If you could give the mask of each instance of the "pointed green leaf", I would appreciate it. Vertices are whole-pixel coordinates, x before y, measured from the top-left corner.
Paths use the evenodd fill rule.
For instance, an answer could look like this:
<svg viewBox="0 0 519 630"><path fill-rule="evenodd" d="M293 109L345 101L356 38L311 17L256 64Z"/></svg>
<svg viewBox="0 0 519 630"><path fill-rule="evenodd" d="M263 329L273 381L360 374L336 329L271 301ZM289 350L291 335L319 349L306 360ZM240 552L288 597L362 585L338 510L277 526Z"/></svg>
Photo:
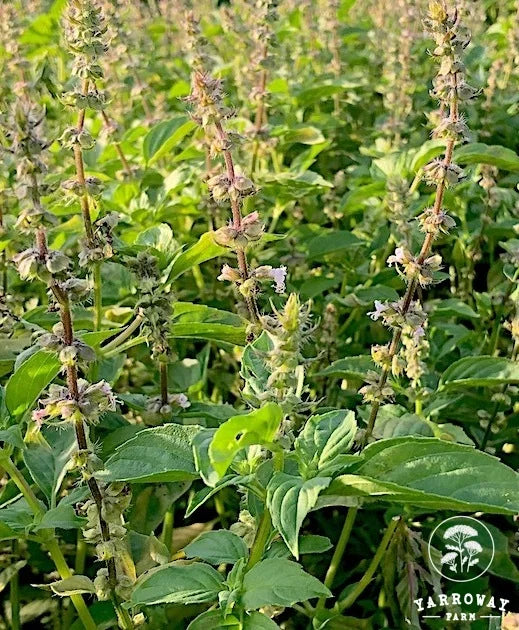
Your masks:
<svg viewBox="0 0 519 630"><path fill-rule="evenodd" d="M243 539L231 531L225 530L216 530L202 533L198 538L188 545L184 549L187 558L198 558L211 564L218 565L224 563L233 564L242 558L248 558L248 550Z"/></svg>
<svg viewBox="0 0 519 630"><path fill-rule="evenodd" d="M330 597L332 592L317 579L305 572L299 564L285 559L271 558L262 561L253 566L244 576L242 602L246 610L252 610L267 606L291 606L295 603L318 597Z"/></svg>
<svg viewBox="0 0 519 630"><path fill-rule="evenodd" d="M144 139L143 146L143 154L145 160L149 166L154 163L173 149L182 139L196 128L196 123L185 116L178 116L170 120L163 121L154 126L148 133Z"/></svg>
<svg viewBox="0 0 519 630"><path fill-rule="evenodd" d="M431 438L407 437L381 440L368 446L358 458L358 463L351 466L350 472L335 479L321 496L317 505L351 505L356 499L369 500L381 500L392 503L407 504L436 511L442 509L469 512L480 511L501 514L513 514L519 512L519 475L496 458L471 447Z"/></svg>
<svg viewBox="0 0 519 630"><path fill-rule="evenodd" d="M196 604L215 601L223 587L223 576L209 565L197 562L189 564L180 561L168 564L151 570L140 577L136 583L131 596L131 605L151 605L165 603Z"/></svg>
<svg viewBox="0 0 519 630"><path fill-rule="evenodd" d="M155 481L184 481L194 479L198 477L195 467L192 449L192 440L201 428L195 425L186 425L168 424L160 427L145 429L117 448L112 456L107 460L104 470L96 474L102 481L130 481L136 483L141 483Z"/></svg>
<svg viewBox="0 0 519 630"><path fill-rule="evenodd" d="M214 240L214 232L206 232L199 238L198 242L188 248L177 257L173 264L169 274L168 281L172 281L193 267L207 261L227 253L227 249L219 245Z"/></svg>
<svg viewBox="0 0 519 630"><path fill-rule="evenodd" d="M316 504L320 492L328 487L332 478L316 477L307 481L299 477L279 472L275 472L267 487L267 506L272 516L273 524L280 533L293 555L297 558L299 557L299 532L304 520L309 512Z"/></svg>
<svg viewBox="0 0 519 630"><path fill-rule="evenodd" d="M86 523L86 519L78 516L77 515L72 505L68 504L63 501L61 501L57 507L46 511L38 525L34 527L34 532L43 529L53 529L57 528L64 529L81 529Z"/></svg>
<svg viewBox="0 0 519 630"><path fill-rule="evenodd" d="M72 425L64 428L47 427L34 442L29 443L23 452L24 461L34 481L46 496L51 506L55 506L55 500L67 471L71 466L71 454L77 450L76 438Z"/></svg>
<svg viewBox="0 0 519 630"><path fill-rule="evenodd" d="M482 356L471 356L459 360L452 364L442 375L439 385L439 389L443 389L459 387L497 386L506 383L519 383L519 362L500 357Z"/></svg>
<svg viewBox="0 0 519 630"><path fill-rule="evenodd" d="M95 594L95 588L93 583L87 576L81 575L74 575L74 576L60 580L49 585L55 594L63 597L68 596L86 593L91 594Z"/></svg>
<svg viewBox="0 0 519 630"><path fill-rule="evenodd" d="M481 143L472 143L459 147L455 152L454 158L456 162L463 165L478 164L490 164L502 170L515 172L519 171L519 156L511 149L498 145L488 145Z"/></svg>
<svg viewBox="0 0 519 630"><path fill-rule="evenodd" d="M332 376L349 379L350 378L363 380L367 371L376 369L375 365L372 360L371 356L367 355L356 356L348 357L335 361L331 364L313 375L314 376Z"/></svg>
<svg viewBox="0 0 519 630"><path fill-rule="evenodd" d="M209 446L209 457L212 465L218 475L223 477L239 451L246 447L254 444L267 445L273 441L279 428L283 415L281 407L274 403L267 403L263 407L248 414L234 416L220 426L216 432Z"/></svg>
<svg viewBox="0 0 519 630"><path fill-rule="evenodd" d="M351 448L357 429L354 412L350 410L335 410L323 414L311 416L295 442L295 450L301 472L306 479L318 474L322 476L332 475L338 472L353 456L346 455Z"/></svg>

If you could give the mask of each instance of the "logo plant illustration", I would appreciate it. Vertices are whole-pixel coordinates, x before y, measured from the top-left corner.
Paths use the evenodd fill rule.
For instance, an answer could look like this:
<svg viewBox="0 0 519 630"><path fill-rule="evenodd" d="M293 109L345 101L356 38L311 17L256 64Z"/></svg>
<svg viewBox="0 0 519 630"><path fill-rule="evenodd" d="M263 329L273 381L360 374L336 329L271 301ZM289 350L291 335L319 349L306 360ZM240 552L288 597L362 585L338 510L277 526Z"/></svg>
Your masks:
<svg viewBox="0 0 519 630"><path fill-rule="evenodd" d="M307 0L134 0L14 0L0 4L0 381L0 630L164 630L305 630L426 628L412 602L442 591L442 578L465 582L488 557L484 527L501 554L482 586L490 596L497 583L506 598L519 582L513 539L519 504L519 291L518 0ZM433 521L478 514L447 528L432 554Z"/></svg>
<svg viewBox="0 0 519 630"><path fill-rule="evenodd" d="M475 539L478 535L478 531L471 526L460 524L448 528L445 532L443 538L447 541L453 541L445 543L445 549L451 550L441 557L441 564L446 565L451 572L462 574L468 572L472 566L478 565L478 556L483 550L482 546Z"/></svg>

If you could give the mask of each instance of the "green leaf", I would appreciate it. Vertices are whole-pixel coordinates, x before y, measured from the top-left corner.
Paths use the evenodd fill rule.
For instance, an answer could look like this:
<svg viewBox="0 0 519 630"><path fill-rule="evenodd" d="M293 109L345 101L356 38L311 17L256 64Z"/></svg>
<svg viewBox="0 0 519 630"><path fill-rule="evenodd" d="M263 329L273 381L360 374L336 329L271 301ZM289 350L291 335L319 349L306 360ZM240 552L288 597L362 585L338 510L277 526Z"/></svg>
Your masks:
<svg viewBox="0 0 519 630"><path fill-rule="evenodd" d="M346 455L352 445L357 429L354 412L350 410L335 410L323 414L311 416L308 420L295 442L295 451L301 473L307 478L317 475L326 476L335 474L341 470L345 463L351 460L352 456Z"/></svg>
<svg viewBox="0 0 519 630"><path fill-rule="evenodd" d="M0 593L3 592L6 587L12 579L21 569L27 565L27 560L19 560L14 562L9 566L0 572Z"/></svg>
<svg viewBox="0 0 519 630"><path fill-rule="evenodd" d="M10 378L6 386L5 400L7 408L12 416L19 416L24 414L27 410L31 408L39 397L41 393L58 374L61 366L55 355L44 350L40 350L34 354L21 365Z"/></svg>
<svg viewBox="0 0 519 630"><path fill-rule="evenodd" d="M460 300L453 298L449 299L434 301L434 307L431 313L431 317L458 317L462 319L478 319L480 316L467 304Z"/></svg>
<svg viewBox="0 0 519 630"><path fill-rule="evenodd" d="M455 161L463 165L478 164L487 164L495 166L502 170L515 172L519 171L519 156L511 149L498 145L488 145L481 143L472 143L459 147L455 152L454 157Z"/></svg>
<svg viewBox="0 0 519 630"><path fill-rule="evenodd" d="M300 477L286 474L282 472L276 472L271 479L267 487L267 506L271 513L274 526L279 531L288 547L295 557L299 559L299 548L298 544L299 532L306 516L314 507L321 491L327 488L330 483L331 478L316 477L306 481Z"/></svg>
<svg viewBox="0 0 519 630"><path fill-rule="evenodd" d="M56 355L44 350L39 350L31 356L16 370L7 383L5 393L5 402L11 416L19 416L31 409L43 390L53 381L61 369L61 365ZM118 329L105 331L86 333L78 336L82 341L94 347L118 332Z"/></svg>
<svg viewBox="0 0 519 630"><path fill-rule="evenodd" d="M330 80L310 87L306 87L297 93L297 101L303 106L307 106L317 102L323 99L329 100L331 96L342 93L347 90L360 87L360 83L356 81L352 81L344 79L345 80L331 82Z"/></svg>
<svg viewBox="0 0 519 630"><path fill-rule="evenodd" d="M413 174L415 173L432 160L442 154L445 149L445 141L440 139L441 140L430 140L423 143L421 147L413 153L413 157L410 170Z"/></svg>
<svg viewBox="0 0 519 630"><path fill-rule="evenodd" d="M299 551L301 555L310 554L320 554L330 550L333 546L329 538L326 536L311 534L299 536Z"/></svg>
<svg viewBox="0 0 519 630"><path fill-rule="evenodd" d="M425 508L433 511L445 509L466 512L480 511L501 514L513 514L519 511L519 475L496 458L473 448L432 438L407 437L381 440L368 446L359 457L359 463L351 467L351 473L339 477L333 481L318 502L319 506L328 505L351 505L356 499L377 500Z"/></svg>
<svg viewBox="0 0 519 630"><path fill-rule="evenodd" d="M279 626L265 615L256 610L244 615L241 622L233 615L224 616L224 611L218 609L204 612L190 623L187 630L279 630Z"/></svg>
<svg viewBox="0 0 519 630"><path fill-rule="evenodd" d="M369 355L361 355L359 356L346 357L335 361L330 365L316 373L312 376L331 376L348 379L349 378L363 380L367 372L368 371L376 369L375 365Z"/></svg>
<svg viewBox="0 0 519 630"><path fill-rule="evenodd" d="M168 281L172 281L193 267L207 261L227 253L227 249L217 244L214 240L214 232L210 231L203 234L196 243L178 255L171 268L168 277Z"/></svg>
<svg viewBox="0 0 519 630"><path fill-rule="evenodd" d="M209 447L209 457L212 465L219 476L223 477L239 451L246 447L254 444L267 445L273 442L280 425L283 415L281 407L274 403L267 403L263 407L248 414L234 416L220 426L217 430Z"/></svg>
<svg viewBox="0 0 519 630"><path fill-rule="evenodd" d="M236 411L230 404L218 404L195 401L193 401L189 407L181 412L182 418L200 418L209 421L210 425L220 424L235 415Z"/></svg>
<svg viewBox="0 0 519 630"><path fill-rule="evenodd" d="M188 625L187 630L243 630L243 625L235 616L229 616L225 619L222 609L217 609L215 610L209 610L204 612L198 616Z"/></svg>
<svg viewBox="0 0 519 630"><path fill-rule="evenodd" d="M248 550L246 545L242 538L230 531L226 530L216 530L202 533L198 538L188 545L184 549L187 558L198 558L211 564L218 565L224 563L229 564L233 564L242 558L248 558Z"/></svg>
<svg viewBox="0 0 519 630"><path fill-rule="evenodd" d="M291 200L321 193L325 189L333 188L333 185L316 172L308 170L302 173L283 172L267 178L262 184L262 193L265 197L275 199L279 202L287 202Z"/></svg>
<svg viewBox="0 0 519 630"><path fill-rule="evenodd" d="M497 386L505 383L519 383L519 363L506 358L486 356L470 356L459 360L452 364L442 375L439 385L439 389L445 389L459 387Z"/></svg>
<svg viewBox="0 0 519 630"><path fill-rule="evenodd" d="M258 611L253 611L245 615L243 622L243 630L279 630L279 626L271 619L264 614Z"/></svg>
<svg viewBox="0 0 519 630"><path fill-rule="evenodd" d="M331 549L333 545L328 537L319 535L310 534L299 536L299 555L312 554L321 554ZM266 557L290 558L292 554L283 540L275 540L270 546L266 553Z"/></svg>
<svg viewBox="0 0 519 630"><path fill-rule="evenodd" d="M76 575L69 577L50 584L50 587L55 594L62 597L80 594L94 594L96 591L93 583L87 576L81 575Z"/></svg>
<svg viewBox="0 0 519 630"><path fill-rule="evenodd" d="M485 566L492 560L488 570L492 574L514 582L519 584L519 570L510 557L515 545L503 532L489 523L485 523L491 534L494 544L494 555L493 559L491 558L492 550L484 546L480 556L480 562L482 566Z"/></svg>
<svg viewBox="0 0 519 630"><path fill-rule="evenodd" d="M151 605L163 603L196 604L210 602L216 600L220 591L224 589L222 575L209 565L197 562L189 564L178 561L151 570L140 577L136 583L131 596L131 605Z"/></svg>
<svg viewBox="0 0 519 630"><path fill-rule="evenodd" d="M143 143L143 153L146 164L151 165L168 153L180 143L183 138L196 128L196 124L186 116L179 116L170 120L161 122L154 126L145 137Z"/></svg>
<svg viewBox="0 0 519 630"><path fill-rule="evenodd" d="M174 238L172 229L167 223L161 223L147 229L140 233L135 241L136 245L151 247L159 255L164 267L173 256L178 249L178 245Z"/></svg>
<svg viewBox="0 0 519 630"><path fill-rule="evenodd" d="M202 429L198 434L194 436L193 443L193 452L196 469L199 473L207 486L214 487L218 482L219 476L211 465L209 454L209 447L216 431L216 429L210 428Z"/></svg>
<svg viewBox="0 0 519 630"><path fill-rule="evenodd" d="M310 126L300 126L288 129L279 134L274 131L273 136L280 135L283 142L286 143L299 143L309 145L324 143L325 139L322 133L318 128Z"/></svg>
<svg viewBox="0 0 519 630"><path fill-rule="evenodd" d="M419 435L427 437L434 437L434 432L431 424L414 414L408 412L405 408L398 405L390 404L386 404L381 407L378 414L373 431L373 435L377 438L386 438L399 437L407 435Z"/></svg>
<svg viewBox="0 0 519 630"><path fill-rule="evenodd" d="M0 521L0 539L1 541L19 538L19 532L17 532L5 523ZM0 509L0 519L2 512Z"/></svg>
<svg viewBox="0 0 519 630"><path fill-rule="evenodd" d="M55 500L67 471L71 466L71 454L77 450L74 428L70 426L64 429L49 427L42 432L34 442L30 442L23 451L23 458L32 478L48 499L51 506L55 506Z"/></svg>
<svg viewBox="0 0 519 630"><path fill-rule="evenodd" d="M18 532L26 530L33 524L34 516L33 512L28 505L24 497L20 497L20 498L4 507L0 508L0 523L10 529L4 530L4 534L10 530L14 530ZM44 508L43 502L40 502L41 507Z"/></svg>
<svg viewBox="0 0 519 630"><path fill-rule="evenodd" d="M237 314L207 306L203 304L194 304L190 302L176 302L174 306L173 316L175 321L181 323L215 323L228 325L236 327L240 327L244 325L245 320Z"/></svg>
<svg viewBox="0 0 519 630"><path fill-rule="evenodd" d="M208 500L223 488L235 485L237 486L242 485L246 486L254 477L253 475L244 476L238 475L227 475L217 482L214 487L205 487L195 493L190 497L185 516L188 518L200 507Z"/></svg>
<svg viewBox="0 0 519 630"><path fill-rule="evenodd" d="M182 302L175 304L171 329L172 336L178 338L187 338L204 339L237 345L244 346L246 341L246 320L235 314L200 304Z"/></svg>
<svg viewBox="0 0 519 630"><path fill-rule="evenodd" d="M0 430L0 441L15 447L21 450L24 448L24 443L20 427L19 425L14 425L4 430Z"/></svg>
<svg viewBox="0 0 519 630"><path fill-rule="evenodd" d="M291 606L295 603L318 597L331 597L331 592L319 580L305 572L299 564L285 559L271 558L262 561L253 566L244 576L243 587L242 604L246 610L252 610L267 606L281 606L286 607Z"/></svg>
<svg viewBox="0 0 519 630"><path fill-rule="evenodd" d="M355 235L348 231L333 230L315 237L308 241L305 246L310 260L319 259L327 255L339 252L361 244L361 242Z"/></svg>
<svg viewBox="0 0 519 630"><path fill-rule="evenodd" d="M198 477L195 467L192 449L192 440L201 428L195 425L186 425L168 424L160 427L145 429L117 448L113 455L107 460L104 470L95 475L104 481L130 481L134 483L176 481L192 480Z"/></svg>
<svg viewBox="0 0 519 630"><path fill-rule="evenodd" d="M78 516L77 515L72 505L66 503L61 501L57 507L46 511L41 520L34 528L34 532L43 529L52 529L56 528L65 529L79 529L86 524L86 519Z"/></svg>
<svg viewBox="0 0 519 630"><path fill-rule="evenodd" d="M211 341L221 342L244 347L246 342L245 327L237 327L229 325L213 323L213 324L194 322L196 323L180 322L178 323L174 322L171 326L171 333L173 338L201 339Z"/></svg>
<svg viewBox="0 0 519 630"><path fill-rule="evenodd" d="M342 198L339 205L339 210L346 215L348 215L364 208L364 202L372 198L382 198L386 193L386 185L384 181L379 181L362 186L359 186L347 192Z"/></svg>

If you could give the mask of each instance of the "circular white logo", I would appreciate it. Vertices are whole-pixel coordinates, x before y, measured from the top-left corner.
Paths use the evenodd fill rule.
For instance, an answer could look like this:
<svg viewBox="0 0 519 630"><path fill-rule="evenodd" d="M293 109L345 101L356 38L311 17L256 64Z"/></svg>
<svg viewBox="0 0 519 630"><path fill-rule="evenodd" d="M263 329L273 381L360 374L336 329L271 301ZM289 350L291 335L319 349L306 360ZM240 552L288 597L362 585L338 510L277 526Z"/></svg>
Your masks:
<svg viewBox="0 0 519 630"><path fill-rule="evenodd" d="M485 573L491 565L494 557L495 549L494 540L487 526L473 517L463 516L454 516L443 521L434 529L429 540L428 551L431 564L437 572L447 579L454 582L468 582L476 579Z"/></svg>

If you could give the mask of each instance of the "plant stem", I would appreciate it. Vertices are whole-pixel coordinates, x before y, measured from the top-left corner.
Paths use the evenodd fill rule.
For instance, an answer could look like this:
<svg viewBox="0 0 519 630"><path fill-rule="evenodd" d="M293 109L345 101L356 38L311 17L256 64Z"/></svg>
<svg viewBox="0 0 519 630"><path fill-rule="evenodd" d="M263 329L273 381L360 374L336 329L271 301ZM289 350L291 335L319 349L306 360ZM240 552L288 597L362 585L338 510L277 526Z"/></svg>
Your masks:
<svg viewBox="0 0 519 630"><path fill-rule="evenodd" d="M338 602L337 607L340 612L353 605L357 599L364 591L373 577L391 540L397 526L400 521L400 517L393 517L389 523L379 546L368 567L355 588L342 600Z"/></svg>
<svg viewBox="0 0 519 630"><path fill-rule="evenodd" d="M239 200L234 195L231 199L232 226L235 230L240 231L242 223L241 209ZM243 249L239 248L236 252L239 271L243 281L249 279L249 271L246 253ZM235 180L235 169L232 155L229 149L222 150L227 172L227 176L232 186ZM260 315L256 299L252 294L246 301L252 323L258 323L260 320ZM228 137L220 121L216 121L214 124L217 134L221 142L224 147L228 145Z"/></svg>
<svg viewBox="0 0 519 630"><path fill-rule="evenodd" d="M166 361L159 361L160 381L160 389L161 405L163 406L168 404L168 365Z"/></svg>
<svg viewBox="0 0 519 630"><path fill-rule="evenodd" d="M102 287L101 266L101 262L96 262L93 266L94 299L94 330L99 331L102 326L103 309L102 306Z"/></svg>
<svg viewBox="0 0 519 630"><path fill-rule="evenodd" d="M20 630L21 627L20 616L19 581L19 575L18 570L12 577L9 584L10 594L11 616L11 626L12 630ZM12 547L13 555L16 559L19 555L19 542L15 540Z"/></svg>
<svg viewBox="0 0 519 630"><path fill-rule="evenodd" d="M340 536L338 541L325 577L324 584L327 588L331 588L342 559L351 534L352 529L359 509L351 507L348 511ZM323 608L325 603L325 598L323 597L319 599L315 610L317 611Z"/></svg>
<svg viewBox="0 0 519 630"><path fill-rule="evenodd" d="M56 539L51 535L45 542L45 544L61 578L64 579L72 577L72 573L66 562ZM88 609L82 596L77 594L75 595L70 595L70 598L78 614L78 615L86 630L97 630L97 625L93 619Z"/></svg>
<svg viewBox="0 0 519 630"><path fill-rule="evenodd" d="M402 303L401 313L404 318L410 307L418 285L416 276L409 281ZM432 213L437 216L441 214L446 184L446 180L444 176L437 185ZM429 254L436 234L429 231L425 237L416 261L417 266L421 266ZM459 121L457 90L457 74L454 74L453 89L454 94L451 100L449 118L451 122L455 123ZM366 433L364 437L364 445L372 434L381 403L380 401L373 401ZM402 328L395 328L390 345L387 364L391 365L391 361L398 351L402 333ZM447 138L443 166L446 170L451 165L455 143L455 138ZM382 371L378 384L379 390L383 388L388 378L390 371L390 367L385 367Z"/></svg>
<svg viewBox="0 0 519 630"><path fill-rule="evenodd" d="M38 517L42 517L44 513L43 508L28 483L9 457L2 455L1 459L3 468L17 486L23 495L32 512ZM72 572L68 566L55 537L53 530L42 530L40 537L56 567L61 578L65 579L72 576ZM92 618L88 609L81 595L71 595L70 598L86 630L96 630L97 626Z"/></svg>
<svg viewBox="0 0 519 630"><path fill-rule="evenodd" d="M113 144L125 171L130 178L132 175L132 171L129 163L127 159L121 146L120 142L114 140ZM114 126L110 120L108 116L104 110L102 110L101 114L104 122L108 130L112 130Z"/></svg>
<svg viewBox="0 0 519 630"><path fill-rule="evenodd" d="M161 535L162 541L166 546L171 556L172 539L174 523L174 504L166 511L163 522L163 526Z"/></svg>
<svg viewBox="0 0 519 630"><path fill-rule="evenodd" d="M121 352L123 352L131 348L147 341L147 336L138 336L128 340L126 342L115 348L109 352L104 353L104 357L107 358L114 356Z"/></svg>
<svg viewBox="0 0 519 630"><path fill-rule="evenodd" d="M499 409L500 402L496 400L494 407L491 417L489 419L484 435L480 444L479 449L483 451L485 450L489 440L491 434L491 430L494 422L497 416ZM511 356L511 360L515 361L519 353L519 344L515 341ZM501 389L501 394L505 394L508 388L509 384L504 384Z"/></svg>
<svg viewBox="0 0 519 630"><path fill-rule="evenodd" d="M35 515L40 517L43 516L44 512L43 508L29 484L8 455L4 451L0 451L1 455L1 462L4 469L11 478L26 500L31 510Z"/></svg>
<svg viewBox="0 0 519 630"><path fill-rule="evenodd" d="M77 180L82 189L82 193L80 202L88 245L91 246L94 244L94 237L92 223L90 213L90 206L88 192L87 193L84 165L82 150L80 144L76 142L73 148L76 170ZM78 133L82 132L84 125L86 109L80 109L78 113L76 129ZM88 94L89 84L89 79L84 79L82 86L82 95Z"/></svg>
<svg viewBox="0 0 519 630"><path fill-rule="evenodd" d="M79 529L78 534L76 550L75 568L75 572L81 574L84 572L87 553L87 545L81 534L81 532Z"/></svg>
<svg viewBox="0 0 519 630"><path fill-rule="evenodd" d="M5 249L1 252L0 259L0 266L2 275L1 282L1 295L6 297L8 290L7 263L7 257ZM3 232L4 225L4 221L3 204L4 200L3 195L0 198L0 231Z"/></svg>
<svg viewBox="0 0 519 630"><path fill-rule="evenodd" d="M112 351L116 349L134 333L140 326L142 324L143 318L141 315L136 315L133 321L118 335L110 342L102 347L101 351L103 355Z"/></svg>
<svg viewBox="0 0 519 630"><path fill-rule="evenodd" d="M507 302L514 289L519 278L519 269L517 269L509 283L509 285L502 299L498 309L496 309L493 329L489 343L489 353L492 357L496 352L499 341L499 334L501 325L501 321L505 308Z"/></svg>
<svg viewBox="0 0 519 630"><path fill-rule="evenodd" d="M60 316L64 334L64 342L66 346L72 346L74 342L74 331L68 294L62 290L53 279L49 285L60 307ZM115 558L111 557L106 562L108 573L108 581L112 595L112 601L118 615L121 627L126 628L132 628L133 624L127 614L121 609L115 590L117 583L117 576ZM103 499L101 490L95 478L91 476L86 481L98 511L101 535L104 542L108 542L110 538L109 526L102 515L103 509ZM77 401L79 397L78 377L76 364L68 364L66 368L66 377L67 385L71 398ZM78 418L74 423L77 444L79 451L88 452L89 448L83 419ZM37 232L38 244L40 252L44 257L46 251L45 232L41 229ZM128 617L130 623L128 626L126 617Z"/></svg>
<svg viewBox="0 0 519 630"><path fill-rule="evenodd" d="M259 83L257 89L257 93L259 99L256 112L254 126L254 138L251 161L251 173L253 176L256 171L258 159L258 154L260 145L259 136L267 121L265 102L265 94L267 78L267 71L264 67L260 73ZM268 48L267 44L264 44L261 51L261 57L266 60Z"/></svg>
<svg viewBox="0 0 519 630"><path fill-rule="evenodd" d="M394 517L388 525L381 542L368 568L354 589L342 600L338 602L337 607L340 612L352 606L353 604L368 586L376 571L389 544L396 528L400 520L400 517Z"/></svg>
<svg viewBox="0 0 519 630"><path fill-rule="evenodd" d="M269 510L265 507L260 522L250 554L248 563L246 568L247 572L261 560L265 546L270 536L272 521Z"/></svg>

